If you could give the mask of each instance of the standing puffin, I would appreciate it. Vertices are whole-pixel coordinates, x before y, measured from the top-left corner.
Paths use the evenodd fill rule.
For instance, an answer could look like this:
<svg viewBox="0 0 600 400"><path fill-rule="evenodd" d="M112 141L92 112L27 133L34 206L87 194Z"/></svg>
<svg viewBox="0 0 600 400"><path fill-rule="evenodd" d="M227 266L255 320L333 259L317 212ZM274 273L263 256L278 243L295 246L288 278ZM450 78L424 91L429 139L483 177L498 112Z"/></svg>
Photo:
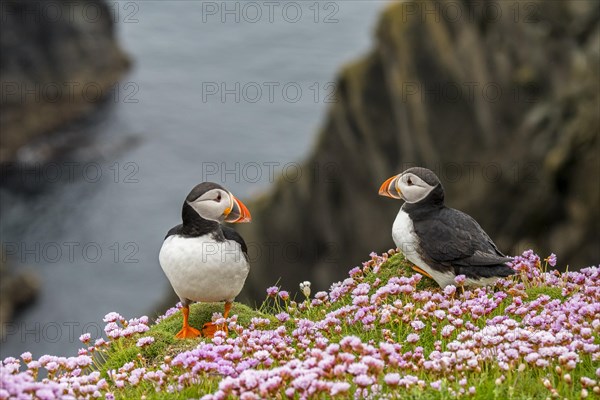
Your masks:
<svg viewBox="0 0 600 400"><path fill-rule="evenodd" d="M247 247L242 237L235 230L220 224L223 222L238 223L251 221L251 215L245 205L217 183L205 182L194 187L184 201L182 212L182 223L168 231L160 251L159 260L161 266L182 304L183 327L175 336L180 339L198 337L201 332L188 324L189 306L192 302L216 302L225 301L224 318L228 316L233 301L242 289L250 269L247 253ZM212 337L219 328L211 322L203 325L202 334L207 337Z"/></svg>
<svg viewBox="0 0 600 400"><path fill-rule="evenodd" d="M444 190L437 176L427 168L414 167L386 180L379 189L379 195L405 200L394 222L392 230L393 239L396 245L415 266L415 270L433 279L442 287L454 284L454 278L458 275L465 275L467 285L482 286L494 283L498 278L512 275L515 271L504 263L512 260L502 253L476 221L466 213L444 206Z"/></svg>

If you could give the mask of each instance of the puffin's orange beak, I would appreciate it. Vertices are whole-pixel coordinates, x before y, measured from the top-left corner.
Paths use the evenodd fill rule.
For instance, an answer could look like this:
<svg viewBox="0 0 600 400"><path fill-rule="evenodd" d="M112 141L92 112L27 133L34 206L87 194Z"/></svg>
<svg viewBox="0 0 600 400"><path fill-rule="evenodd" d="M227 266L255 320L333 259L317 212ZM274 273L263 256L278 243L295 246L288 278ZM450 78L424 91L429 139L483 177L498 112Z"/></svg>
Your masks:
<svg viewBox="0 0 600 400"><path fill-rule="evenodd" d="M402 199L402 194L396 184L399 177L399 175L391 177L384 182L381 186L379 190L379 195L388 197L396 199Z"/></svg>
<svg viewBox="0 0 600 400"><path fill-rule="evenodd" d="M225 221L231 223L243 223L251 221L251 215L249 211L245 205L241 201L236 198L230 193L230 198L232 201L231 207L225 210L224 215L226 216Z"/></svg>

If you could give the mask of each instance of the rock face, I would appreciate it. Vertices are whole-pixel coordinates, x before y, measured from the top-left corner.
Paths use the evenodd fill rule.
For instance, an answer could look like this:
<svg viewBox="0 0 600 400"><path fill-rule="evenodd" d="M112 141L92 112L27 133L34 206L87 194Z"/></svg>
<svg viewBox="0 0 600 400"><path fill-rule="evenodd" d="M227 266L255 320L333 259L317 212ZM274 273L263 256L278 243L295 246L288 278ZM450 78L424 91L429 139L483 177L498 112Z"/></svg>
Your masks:
<svg viewBox="0 0 600 400"><path fill-rule="evenodd" d="M401 203L376 195L383 180L412 166L425 166L435 171L445 185L447 204L473 215L503 250L514 255L531 246L541 254L557 253L560 264L580 268L600 261L600 182L599 139L600 3L587 1L465 2L426 1L394 3L385 10L378 25L375 49L365 57L341 71L337 85L337 102L331 107L316 146L296 181L281 179L268 194L251 204L253 223L242 227L241 232L255 247L247 296L264 299L264 282L275 283L280 276L283 287L292 288L305 279L324 287L346 275L346 266L359 263L367 252L392 248L391 225ZM268 243L282 243L278 247L264 248Z"/></svg>
<svg viewBox="0 0 600 400"><path fill-rule="evenodd" d="M36 299L40 289L40 280L38 275L30 270L26 270L18 272L8 269L4 262L0 260L0 340L3 339L8 329L7 325L15 312L19 308L27 305Z"/></svg>
<svg viewBox="0 0 600 400"><path fill-rule="evenodd" d="M0 64L1 92L0 106L2 110L0 125L2 136L0 147L0 162L14 161L19 148L34 138L51 131L85 114L107 95L129 65L129 60L119 47L114 36L113 14L104 0L55 0L47 2L32 0L14 1L3 1L1 5L0 44L2 59Z"/></svg>

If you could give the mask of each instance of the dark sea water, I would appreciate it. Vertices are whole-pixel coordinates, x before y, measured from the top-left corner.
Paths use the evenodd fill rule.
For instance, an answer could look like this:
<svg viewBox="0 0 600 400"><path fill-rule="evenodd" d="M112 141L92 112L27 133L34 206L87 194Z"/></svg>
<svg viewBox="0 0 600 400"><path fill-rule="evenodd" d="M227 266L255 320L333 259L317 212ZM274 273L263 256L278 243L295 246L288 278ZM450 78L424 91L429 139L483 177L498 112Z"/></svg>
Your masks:
<svg viewBox="0 0 600 400"><path fill-rule="evenodd" d="M378 14L387 3L370 1L282 2L272 9L263 2L139 1L114 3L119 40L135 63L106 103L93 116L55 136L56 140L73 141L74 150L50 166L39 166L25 178L17 176L13 187L1 189L2 215L1 232L11 264L17 268L29 267L39 272L44 284L38 301L19 315L9 327L9 334L0 347L0 356L15 356L30 350L36 358L43 354L70 355L80 347L77 337L87 331L99 336L104 314L116 310L128 318L145 314L155 316L171 289L156 259L166 231L179 222L181 202L194 185L206 179L221 182L236 195L244 199L266 190L279 172L295 173L296 164L308 154L334 94L333 82L340 67L370 50ZM20 179L34 181L35 195L18 190ZM22 158L36 160L27 152L23 152Z"/></svg>

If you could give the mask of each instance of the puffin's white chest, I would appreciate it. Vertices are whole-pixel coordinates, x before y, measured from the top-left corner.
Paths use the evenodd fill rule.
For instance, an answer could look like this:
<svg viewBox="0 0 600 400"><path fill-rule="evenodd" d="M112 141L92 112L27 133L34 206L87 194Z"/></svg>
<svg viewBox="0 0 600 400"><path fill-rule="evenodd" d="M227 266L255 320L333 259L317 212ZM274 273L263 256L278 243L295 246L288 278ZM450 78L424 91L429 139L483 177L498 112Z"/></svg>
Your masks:
<svg viewBox="0 0 600 400"><path fill-rule="evenodd" d="M231 301L239 294L242 289L250 268L239 244L235 241L227 240L220 242L213 239L210 234L195 238L188 238L177 235L172 235L165 239L159 255L159 261L163 270L178 296L183 299L206 302Z"/></svg>
<svg viewBox="0 0 600 400"><path fill-rule="evenodd" d="M413 223L408 214L401 209L398 214L394 222L392 229L392 235L394 242L399 250L403 252L410 261L414 263L412 260L414 255L419 256L416 253L416 249L419 244L419 240L414 231Z"/></svg>
<svg viewBox="0 0 600 400"><path fill-rule="evenodd" d="M449 285L454 283L454 274L447 272L440 272L433 269L422 259L418 251L420 244L420 240L414 230L413 222L407 213L401 209L398 214L394 222L392 229L392 235L394 242L399 250L405 255L408 260L424 271L431 275L436 282L442 287Z"/></svg>

